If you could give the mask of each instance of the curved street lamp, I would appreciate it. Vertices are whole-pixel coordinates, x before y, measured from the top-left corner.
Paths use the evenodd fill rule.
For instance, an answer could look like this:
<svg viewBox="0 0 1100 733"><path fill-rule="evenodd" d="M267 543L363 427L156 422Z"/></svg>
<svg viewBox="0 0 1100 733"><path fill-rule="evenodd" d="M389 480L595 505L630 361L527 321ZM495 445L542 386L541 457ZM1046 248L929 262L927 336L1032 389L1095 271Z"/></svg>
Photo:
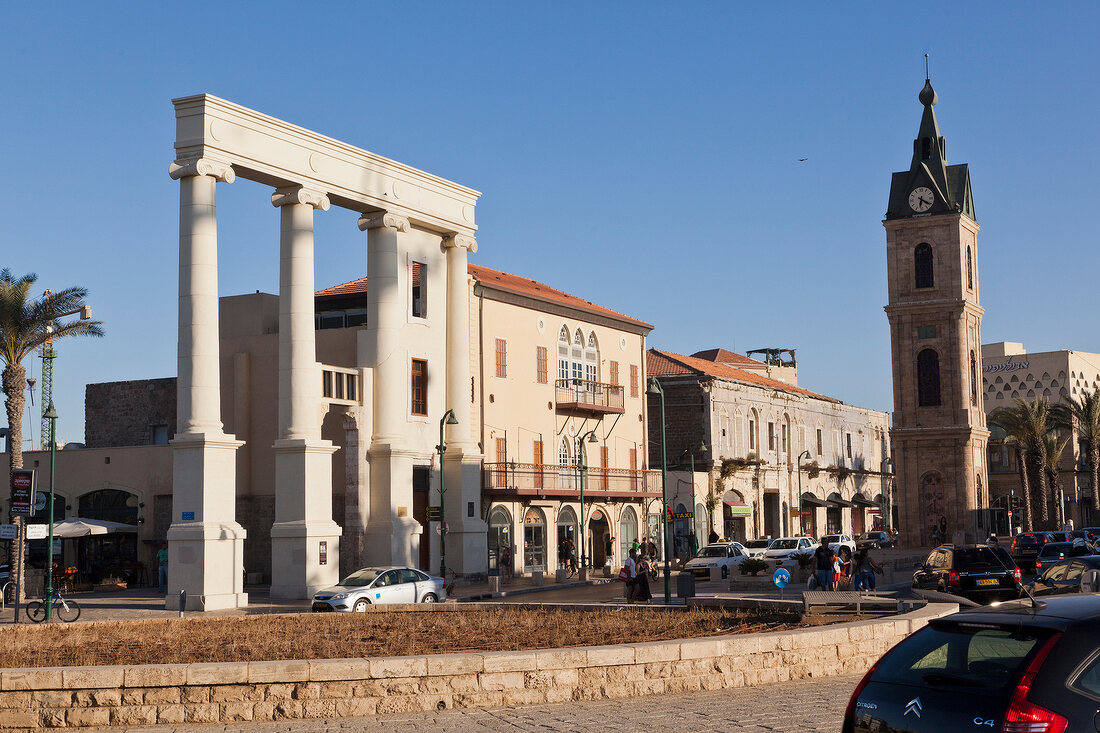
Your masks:
<svg viewBox="0 0 1100 733"><path fill-rule="evenodd" d="M48 524L48 531L46 584L45 589L46 600L45 607L45 619L47 623L51 622L53 603L53 543L54 517L55 483L56 448L56 423L58 416L51 397L47 410L43 416L49 421L50 427L49 435L50 441L50 482L47 520Z"/></svg>
<svg viewBox="0 0 1100 733"><path fill-rule="evenodd" d="M440 486L439 490L440 500L440 576L446 584L445 547L446 526L445 511L445 488L443 460L446 447L444 440L444 425L456 425L460 423L455 416L453 409L448 409L440 420L438 452L440 457Z"/></svg>
<svg viewBox="0 0 1100 733"><path fill-rule="evenodd" d="M670 568L670 554L668 542L668 523L666 515L668 509L667 488L667 448L665 418L665 394L656 377L650 377L647 390L647 394L660 396L662 464L662 514L661 518L662 536L662 545L665 559L664 586L664 601L666 605L671 603Z"/></svg>
<svg viewBox="0 0 1100 733"><path fill-rule="evenodd" d="M585 484L585 459L584 442L596 443L600 442L596 436L596 429L595 428L577 437L577 453L580 476L580 519L581 525L580 530L581 552L579 576L582 581L588 578L588 570L586 552L587 519L585 512L584 492Z"/></svg>
<svg viewBox="0 0 1100 733"><path fill-rule="evenodd" d="M804 457L808 458L812 456L808 450L804 450L797 458L796 463L797 466L798 480L800 532L804 537L805 533L801 477L801 464Z"/></svg>

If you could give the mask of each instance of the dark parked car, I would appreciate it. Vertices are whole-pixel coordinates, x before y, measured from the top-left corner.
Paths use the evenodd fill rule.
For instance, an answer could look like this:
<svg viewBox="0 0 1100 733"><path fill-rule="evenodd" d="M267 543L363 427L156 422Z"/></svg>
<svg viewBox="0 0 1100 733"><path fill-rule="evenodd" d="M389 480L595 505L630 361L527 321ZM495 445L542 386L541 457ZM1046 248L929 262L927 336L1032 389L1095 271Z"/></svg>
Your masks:
<svg viewBox="0 0 1100 733"><path fill-rule="evenodd" d="M1041 574L1045 569L1072 555L1073 544L1069 542L1050 542L1041 547L1038 554L1029 569L1037 575Z"/></svg>
<svg viewBox="0 0 1100 733"><path fill-rule="evenodd" d="M1100 703L1100 596L1079 594L1047 597L1036 603L1027 598L990 608L972 609L934 620L887 652L860 681L847 705L842 733L869 733L876 730L904 733L976 731L1055 733L1095 730L1094 719Z"/></svg>
<svg viewBox="0 0 1100 733"><path fill-rule="evenodd" d="M870 548L870 549L885 548L893 547L893 537L888 533L880 531L872 531L861 534L856 537L856 545L857 549Z"/></svg>
<svg viewBox="0 0 1100 733"><path fill-rule="evenodd" d="M1081 592L1081 580L1087 570L1100 570L1100 556L1096 555L1083 556L1065 559L1049 567L1027 587L1034 596L1051 595Z"/></svg>
<svg viewBox="0 0 1100 733"><path fill-rule="evenodd" d="M1042 532L1031 532L1017 535L1013 538L1010 551L1013 558L1020 567L1030 571L1034 569L1033 561L1039 553L1040 548L1051 541L1048 535Z"/></svg>
<svg viewBox="0 0 1100 733"><path fill-rule="evenodd" d="M1021 572L1003 548L983 545L944 545L933 550L924 563L916 568L913 577L913 587L941 591L983 602L1018 597L1017 585L1021 580Z"/></svg>
<svg viewBox="0 0 1100 733"><path fill-rule="evenodd" d="M1070 542L1072 539L1069 532L1061 531L1051 531L1046 533L1050 538L1052 542Z"/></svg>

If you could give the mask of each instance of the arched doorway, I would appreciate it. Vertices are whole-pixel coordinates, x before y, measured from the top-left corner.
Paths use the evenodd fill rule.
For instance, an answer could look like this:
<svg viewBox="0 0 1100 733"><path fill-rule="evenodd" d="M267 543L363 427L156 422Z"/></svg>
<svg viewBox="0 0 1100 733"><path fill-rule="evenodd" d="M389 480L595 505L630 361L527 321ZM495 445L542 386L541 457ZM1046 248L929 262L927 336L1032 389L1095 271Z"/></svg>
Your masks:
<svg viewBox="0 0 1100 733"><path fill-rule="evenodd" d="M619 523L618 546L621 557L626 558L632 545L638 538L637 514L632 507L627 506L622 509Z"/></svg>
<svg viewBox="0 0 1100 733"><path fill-rule="evenodd" d="M866 500L860 492L853 495L852 502L856 505L851 509L852 523L852 532L853 536L857 536L865 532L865 508Z"/></svg>
<svg viewBox="0 0 1100 733"><path fill-rule="evenodd" d="M611 537L609 522L605 511L599 508L594 508L589 516L588 529L588 553L591 559L591 567L600 567L608 563L610 559L607 550L607 544Z"/></svg>
<svg viewBox="0 0 1100 733"><path fill-rule="evenodd" d="M747 532L747 521L751 514L751 508L746 504L742 495L735 491L727 491L723 496L723 519L721 532L723 537L728 540L744 541L749 538Z"/></svg>
<svg viewBox="0 0 1100 733"><path fill-rule="evenodd" d="M577 519L576 514L570 506L566 505L561 507L558 513L556 524L557 529L556 540L558 551L558 563L560 564L565 558L562 552L562 548L563 544L567 539L572 541L575 547L575 551L578 557L580 556L580 546L579 537L577 533Z"/></svg>
<svg viewBox="0 0 1100 733"><path fill-rule="evenodd" d="M523 566L524 572L546 571L546 523L545 516L539 507L529 507L524 516L524 529Z"/></svg>
<svg viewBox="0 0 1100 733"><path fill-rule="evenodd" d="M873 508L869 508L868 513L870 516L870 529L874 531L883 531L886 527L881 509L883 506L883 497L881 493L872 498L877 507Z"/></svg>
<svg viewBox="0 0 1100 733"><path fill-rule="evenodd" d="M842 533L843 521L843 499L839 493L835 492L827 496L826 519L825 534L838 534Z"/></svg>
<svg viewBox="0 0 1100 733"><path fill-rule="evenodd" d="M500 563L506 554L502 551L507 549L509 558L514 560L515 549L512 534L512 517L509 511L503 506L496 506L491 511L489 517L487 538L490 562L490 567L500 567Z"/></svg>
<svg viewBox="0 0 1100 733"><path fill-rule="evenodd" d="M96 519L134 526L133 532L116 532L79 538L77 542L77 566L85 576L97 580L107 577L125 578L128 571L137 564L137 522L139 514L139 498L136 494L118 489L103 489L80 496L77 516L88 519Z"/></svg>
<svg viewBox="0 0 1100 733"><path fill-rule="evenodd" d="M701 503L697 503L695 507L695 533L699 548L709 543L710 523L709 517L705 505Z"/></svg>
<svg viewBox="0 0 1100 733"><path fill-rule="evenodd" d="M820 507L829 507L828 503L820 499L810 492L804 492L801 499L802 509L802 526L806 535L816 538L820 536L820 528L817 518L817 509Z"/></svg>

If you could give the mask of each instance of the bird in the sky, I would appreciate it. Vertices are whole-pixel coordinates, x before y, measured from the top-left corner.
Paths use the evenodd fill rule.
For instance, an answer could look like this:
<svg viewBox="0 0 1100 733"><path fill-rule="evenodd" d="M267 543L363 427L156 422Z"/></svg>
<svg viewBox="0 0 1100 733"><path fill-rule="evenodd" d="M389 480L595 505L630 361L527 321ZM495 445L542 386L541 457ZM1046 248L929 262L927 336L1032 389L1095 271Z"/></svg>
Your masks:
<svg viewBox="0 0 1100 733"><path fill-rule="evenodd" d="M798 159L798 162L804 162L809 159L807 158L802 158Z"/></svg>

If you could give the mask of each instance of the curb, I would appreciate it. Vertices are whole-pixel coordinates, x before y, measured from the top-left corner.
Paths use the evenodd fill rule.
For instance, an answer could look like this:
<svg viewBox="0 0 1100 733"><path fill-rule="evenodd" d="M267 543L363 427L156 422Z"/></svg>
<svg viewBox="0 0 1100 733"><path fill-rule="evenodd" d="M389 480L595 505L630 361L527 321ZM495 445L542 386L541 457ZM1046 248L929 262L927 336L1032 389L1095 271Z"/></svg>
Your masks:
<svg viewBox="0 0 1100 733"><path fill-rule="evenodd" d="M455 600L459 603L481 601L520 595L581 587L608 584L615 579L591 579L586 581L578 581L570 583L528 587L469 596Z"/></svg>

